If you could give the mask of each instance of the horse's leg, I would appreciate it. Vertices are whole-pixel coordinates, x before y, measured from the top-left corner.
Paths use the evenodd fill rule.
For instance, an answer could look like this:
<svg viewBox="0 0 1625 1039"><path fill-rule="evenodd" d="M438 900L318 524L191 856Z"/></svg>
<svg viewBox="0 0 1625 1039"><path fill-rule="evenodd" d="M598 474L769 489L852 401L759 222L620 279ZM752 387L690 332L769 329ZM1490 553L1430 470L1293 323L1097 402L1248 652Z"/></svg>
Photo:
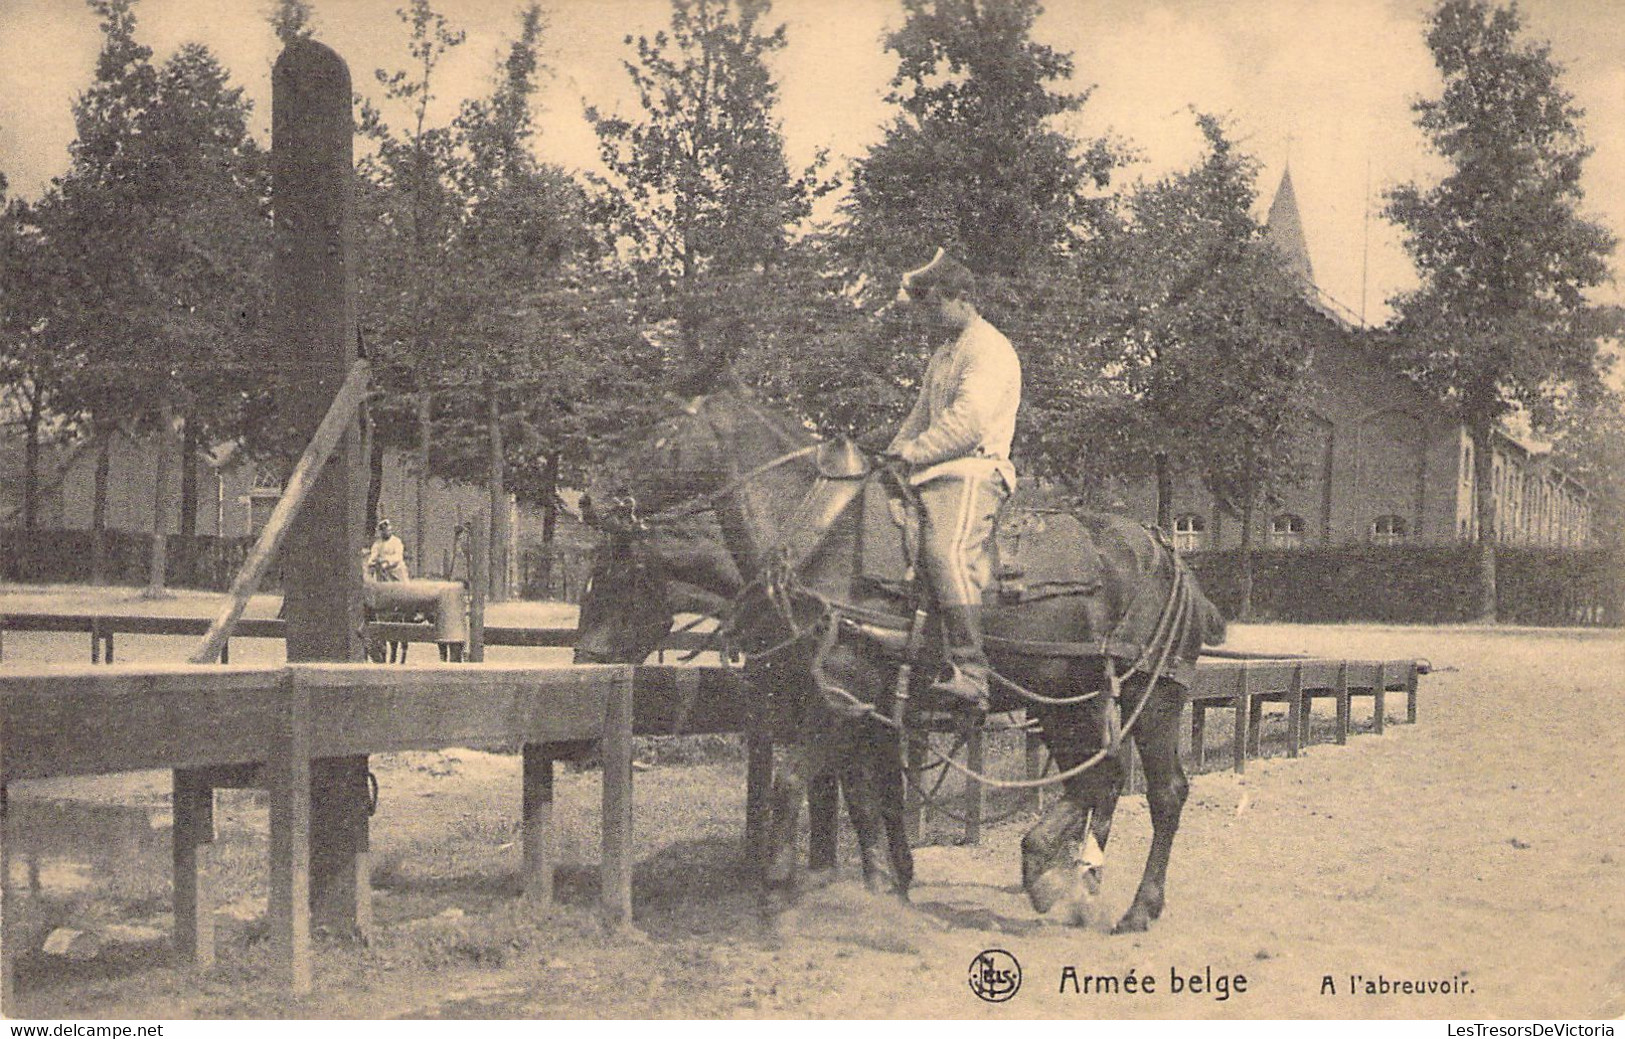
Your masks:
<svg viewBox="0 0 1625 1039"><path fill-rule="evenodd" d="M1182 717L1183 698L1177 686L1170 682L1159 685L1140 717L1133 734L1144 767L1147 797L1153 829L1151 845L1143 876L1130 907L1114 929L1114 933L1142 932L1160 916L1164 907L1166 878L1172 846L1190 786L1178 752L1179 729Z"/></svg>
<svg viewBox="0 0 1625 1039"><path fill-rule="evenodd" d="M809 752L808 744L804 741L789 746L779 767L775 769L771 798L768 853L764 881L771 888L789 888L796 878L798 835L801 807L807 796Z"/></svg>
<svg viewBox="0 0 1625 1039"><path fill-rule="evenodd" d="M896 733L877 724L869 724L865 736L865 752L863 756L867 763L876 803L884 827L896 893L906 902L914 875L914 861L907 831L905 789L903 778L903 738Z"/></svg>
<svg viewBox="0 0 1625 1039"><path fill-rule="evenodd" d="M1109 836L1111 820L1124 778L1122 755L1108 755L1084 772L1065 781L1062 795L1022 840L1023 883L1031 903L1040 914L1058 910L1058 917L1079 926L1089 923L1095 897L1100 890L1104 839ZM1101 705L1046 713L1041 717L1045 739L1058 768L1064 771L1078 766L1105 746L1102 718L1111 705L1098 701Z"/></svg>
<svg viewBox="0 0 1625 1039"><path fill-rule="evenodd" d="M855 756L842 767L840 774L840 787L858 843L865 886L873 894L888 892L892 885L881 834L882 825L876 797L877 791L869 764Z"/></svg>

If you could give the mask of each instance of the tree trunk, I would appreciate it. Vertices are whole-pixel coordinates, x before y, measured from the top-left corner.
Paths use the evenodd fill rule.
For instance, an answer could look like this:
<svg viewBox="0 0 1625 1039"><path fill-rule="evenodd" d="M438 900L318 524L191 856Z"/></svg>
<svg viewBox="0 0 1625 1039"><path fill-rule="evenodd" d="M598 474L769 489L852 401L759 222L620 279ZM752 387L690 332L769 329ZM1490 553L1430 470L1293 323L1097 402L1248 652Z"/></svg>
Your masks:
<svg viewBox="0 0 1625 1039"><path fill-rule="evenodd" d="M1252 547L1254 510L1253 495L1249 489L1241 511L1240 588L1240 602L1237 620L1250 620L1253 613L1253 568Z"/></svg>
<svg viewBox="0 0 1625 1039"><path fill-rule="evenodd" d="M488 379L486 385L489 458L490 532L489 550L490 556L490 599L500 601L509 597L508 566L508 509L506 500L504 452L501 422L501 410L494 382Z"/></svg>
<svg viewBox="0 0 1625 1039"><path fill-rule="evenodd" d="M155 455L154 470L153 528L149 557L148 580L142 598L155 599L170 597L165 588L167 576L167 529L169 525L170 507L167 490L173 458L171 414L166 406L162 411L159 426L153 439Z"/></svg>
<svg viewBox="0 0 1625 1039"><path fill-rule="evenodd" d="M432 399L426 387L420 387L417 400L418 445L417 469L415 487L414 554L420 568L426 556L426 503L430 468L430 454L432 438Z"/></svg>
<svg viewBox="0 0 1625 1039"><path fill-rule="evenodd" d="M558 503L558 483L562 452L550 450L544 468L542 494L542 522L541 539L543 550L541 561L541 587L550 592L553 567L553 551L557 525Z"/></svg>
<svg viewBox="0 0 1625 1039"><path fill-rule="evenodd" d="M25 473L23 511L23 529L31 531L38 526L38 490L41 450L40 437L41 414L38 407L30 407L26 416Z"/></svg>
<svg viewBox="0 0 1625 1039"><path fill-rule="evenodd" d="M177 543L180 553L176 561L178 582L194 587L200 584L196 570L196 537L199 496L197 461L201 445L197 423L189 416L183 419L183 432L180 457L181 473L180 504L178 530L181 536Z"/></svg>
<svg viewBox="0 0 1625 1039"><path fill-rule="evenodd" d="M1165 532L1171 533L1173 528L1172 510L1173 506L1172 498L1173 494L1171 466L1168 454L1160 451L1155 454L1157 499L1156 525Z"/></svg>
<svg viewBox="0 0 1625 1039"><path fill-rule="evenodd" d="M366 511L366 521L368 533L375 531L379 522L385 458L384 446L374 427L369 422L365 432L368 473ZM416 552L409 572L422 577L421 547ZM394 522L399 523L401 518L396 517Z"/></svg>
<svg viewBox="0 0 1625 1039"><path fill-rule="evenodd" d="M104 427L98 434L97 454L93 488L92 519L92 583L98 585L108 584L106 533L106 520L112 439L116 427Z"/></svg>
<svg viewBox="0 0 1625 1039"><path fill-rule="evenodd" d="M1482 623L1496 623L1498 613L1497 576L1497 547L1498 539L1493 464L1494 458L1491 425L1486 422L1472 424L1469 428L1474 454L1474 504L1477 517L1478 597L1477 620Z"/></svg>

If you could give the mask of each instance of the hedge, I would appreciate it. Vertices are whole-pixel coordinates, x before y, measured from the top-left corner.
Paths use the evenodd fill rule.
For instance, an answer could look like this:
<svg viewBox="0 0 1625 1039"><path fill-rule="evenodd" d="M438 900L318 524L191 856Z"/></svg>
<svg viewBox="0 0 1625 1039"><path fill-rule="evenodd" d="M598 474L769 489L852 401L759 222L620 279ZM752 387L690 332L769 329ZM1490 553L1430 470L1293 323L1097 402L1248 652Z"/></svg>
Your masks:
<svg viewBox="0 0 1625 1039"><path fill-rule="evenodd" d="M89 583L92 579L94 544L93 531L52 529L0 529L0 573L7 581L37 583ZM171 586L226 591L254 543L254 538L168 535L165 582ZM115 585L144 585L148 578L151 535L111 529L104 531L105 581ZM261 589L274 590L280 587L280 578L274 566L261 583Z"/></svg>
<svg viewBox="0 0 1625 1039"><path fill-rule="evenodd" d="M1252 551L1252 619L1299 622L1465 623L1477 619L1478 556L1475 546L1357 546ZM1604 549L1566 549L1502 546L1497 551L1498 620L1531 625L1621 625L1625 593L1625 557ZM1243 555L1240 549L1187 554L1187 559L1207 594L1229 618L1239 616L1243 597Z"/></svg>

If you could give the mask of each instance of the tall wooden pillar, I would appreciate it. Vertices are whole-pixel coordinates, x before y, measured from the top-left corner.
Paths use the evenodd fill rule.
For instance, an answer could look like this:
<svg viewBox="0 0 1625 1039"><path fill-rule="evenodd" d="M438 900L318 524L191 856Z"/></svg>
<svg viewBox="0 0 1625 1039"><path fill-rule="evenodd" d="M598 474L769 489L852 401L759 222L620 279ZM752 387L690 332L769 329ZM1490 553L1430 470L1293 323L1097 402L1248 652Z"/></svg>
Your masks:
<svg viewBox="0 0 1625 1039"><path fill-rule="evenodd" d="M303 39L287 46L273 72L273 205L275 217L275 348L286 383L280 413L307 442L336 395L358 353L352 237L353 189L351 79L345 62L329 48ZM282 552L287 631L288 661L362 661L362 559L367 477L358 423L347 431L286 538ZM371 922L368 864L367 760L364 756L315 762L311 769L310 899L313 925L339 933L366 932Z"/></svg>

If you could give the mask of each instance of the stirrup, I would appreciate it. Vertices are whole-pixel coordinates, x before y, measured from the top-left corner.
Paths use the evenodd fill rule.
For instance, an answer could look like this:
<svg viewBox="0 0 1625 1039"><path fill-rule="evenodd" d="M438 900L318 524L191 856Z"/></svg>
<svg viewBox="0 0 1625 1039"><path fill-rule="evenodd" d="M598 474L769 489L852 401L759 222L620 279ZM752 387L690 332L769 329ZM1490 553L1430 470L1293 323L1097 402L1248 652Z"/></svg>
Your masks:
<svg viewBox="0 0 1625 1039"><path fill-rule="evenodd" d="M986 684L977 682L962 666L950 661L945 661L941 670L930 686L931 690L949 698L957 708L972 710L985 714L989 705L989 696Z"/></svg>

